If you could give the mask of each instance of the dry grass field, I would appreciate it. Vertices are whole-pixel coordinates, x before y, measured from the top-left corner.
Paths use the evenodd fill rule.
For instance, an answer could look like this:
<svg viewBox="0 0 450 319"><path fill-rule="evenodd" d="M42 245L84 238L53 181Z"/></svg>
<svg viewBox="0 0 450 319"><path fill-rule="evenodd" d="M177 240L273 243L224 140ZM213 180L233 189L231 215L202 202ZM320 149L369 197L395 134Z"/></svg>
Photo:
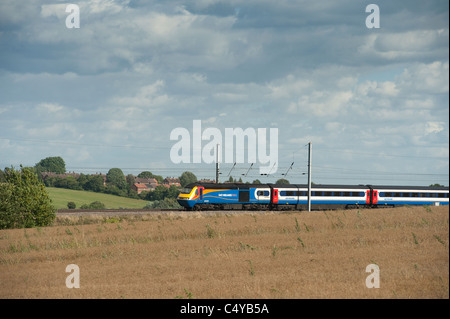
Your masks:
<svg viewBox="0 0 450 319"><path fill-rule="evenodd" d="M146 215L131 217L59 217L53 227L10 230L0 230L0 298L151 298L155 299L194 298L242 298L246 299L263 298L420 298L449 299L449 207L405 207L392 209L329 211L321 212L221 214L217 213L168 213L156 216ZM368 264L377 264L380 270L380 288L366 288L366 279L370 274L365 271ZM68 264L77 264L80 270L80 288L66 288L66 278L72 273L65 273Z"/></svg>

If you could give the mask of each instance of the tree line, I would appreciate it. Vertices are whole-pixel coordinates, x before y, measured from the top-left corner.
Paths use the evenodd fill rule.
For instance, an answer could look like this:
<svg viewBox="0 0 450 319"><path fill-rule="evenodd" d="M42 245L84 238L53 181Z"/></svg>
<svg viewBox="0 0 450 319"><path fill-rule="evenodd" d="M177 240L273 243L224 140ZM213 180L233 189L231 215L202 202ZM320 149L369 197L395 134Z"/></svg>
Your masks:
<svg viewBox="0 0 450 319"><path fill-rule="evenodd" d="M131 187L135 182L135 176L131 174L125 175L120 168L110 168L106 175L96 174L83 174L67 175L63 177L50 175L43 179L43 174L47 173L62 174L66 174L66 167L64 159L59 157L48 157L39 161L34 167L27 168L30 172L34 172L39 180L43 182L46 187L53 187L97 192L150 201L164 200L166 198L176 198L179 192L179 187L172 185L168 187L162 185L158 185L153 191L145 191L139 194ZM197 181L195 174L191 172L184 172L179 178L181 187ZM154 174L149 171L144 171L137 175L138 178L155 179L159 184L163 184L164 177ZM0 183L4 178L5 172L0 170Z"/></svg>

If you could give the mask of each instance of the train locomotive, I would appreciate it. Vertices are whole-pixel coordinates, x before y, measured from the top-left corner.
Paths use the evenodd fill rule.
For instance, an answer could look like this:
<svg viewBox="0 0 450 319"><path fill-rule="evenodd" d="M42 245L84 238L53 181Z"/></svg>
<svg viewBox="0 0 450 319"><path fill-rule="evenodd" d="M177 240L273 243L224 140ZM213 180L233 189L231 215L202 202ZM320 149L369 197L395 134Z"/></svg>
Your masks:
<svg viewBox="0 0 450 319"><path fill-rule="evenodd" d="M219 183L197 183L188 184L177 197L177 202L187 210L308 210L308 185L293 184L287 185L263 184ZM344 209L363 207L367 208L392 207L406 205L449 205L449 187L384 186L368 185L311 185L311 210Z"/></svg>

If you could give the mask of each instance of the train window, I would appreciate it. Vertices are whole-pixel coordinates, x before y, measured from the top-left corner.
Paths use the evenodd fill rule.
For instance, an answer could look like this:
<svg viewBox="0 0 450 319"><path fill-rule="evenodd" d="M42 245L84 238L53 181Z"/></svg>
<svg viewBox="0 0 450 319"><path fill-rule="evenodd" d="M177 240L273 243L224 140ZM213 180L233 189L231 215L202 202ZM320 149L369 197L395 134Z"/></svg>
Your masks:
<svg viewBox="0 0 450 319"><path fill-rule="evenodd" d="M437 196L438 194L438 198L444 198L445 196L445 194L443 193L438 193Z"/></svg>
<svg viewBox="0 0 450 319"><path fill-rule="evenodd" d="M337 197L342 196L342 192L333 192L333 195Z"/></svg>
<svg viewBox="0 0 450 319"><path fill-rule="evenodd" d="M428 197L428 193L419 193L419 196L422 197Z"/></svg>
<svg viewBox="0 0 450 319"><path fill-rule="evenodd" d="M364 193L362 192L352 192L352 197L363 197L364 195Z"/></svg>
<svg viewBox="0 0 450 319"><path fill-rule="evenodd" d="M411 193L411 197L419 197L419 194L417 193Z"/></svg>
<svg viewBox="0 0 450 319"><path fill-rule="evenodd" d="M269 196L269 191L263 191L261 190L257 192L257 196Z"/></svg>
<svg viewBox="0 0 450 319"><path fill-rule="evenodd" d="M308 195L306 191L300 191L298 192L299 196L307 196Z"/></svg>
<svg viewBox="0 0 450 319"><path fill-rule="evenodd" d="M190 194L190 193L192 190L192 188L184 188L181 190L181 194Z"/></svg>
<svg viewBox="0 0 450 319"><path fill-rule="evenodd" d="M324 192L324 196L332 196L332 192Z"/></svg>
<svg viewBox="0 0 450 319"><path fill-rule="evenodd" d="M343 192L343 196L347 197L350 196L350 192Z"/></svg>
<svg viewBox="0 0 450 319"><path fill-rule="evenodd" d="M411 194L409 193L402 193L402 197L411 197Z"/></svg>
<svg viewBox="0 0 450 319"><path fill-rule="evenodd" d="M380 197L392 197L392 192L383 192L385 193L380 193Z"/></svg>

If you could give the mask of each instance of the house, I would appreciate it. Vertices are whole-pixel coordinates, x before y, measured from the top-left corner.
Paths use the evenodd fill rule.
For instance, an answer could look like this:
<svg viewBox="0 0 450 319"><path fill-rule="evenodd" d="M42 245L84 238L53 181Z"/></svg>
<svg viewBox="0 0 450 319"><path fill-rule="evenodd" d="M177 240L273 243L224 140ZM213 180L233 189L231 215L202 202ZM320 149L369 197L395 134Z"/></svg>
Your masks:
<svg viewBox="0 0 450 319"><path fill-rule="evenodd" d="M147 186L146 184L140 183L134 183L131 187L131 189L135 190L138 193L136 194L140 194L144 191L150 191L150 190Z"/></svg>
<svg viewBox="0 0 450 319"><path fill-rule="evenodd" d="M202 183L216 183L216 181L209 179L201 179L197 182Z"/></svg>
<svg viewBox="0 0 450 319"><path fill-rule="evenodd" d="M168 177L164 179L163 184L164 186L169 187L172 185L174 185L178 187L181 187L181 184L179 178L170 178Z"/></svg>
<svg viewBox="0 0 450 319"><path fill-rule="evenodd" d="M135 183L130 188L134 190L139 194L145 191L153 191L158 185L158 183L156 179L150 178L135 178Z"/></svg>

